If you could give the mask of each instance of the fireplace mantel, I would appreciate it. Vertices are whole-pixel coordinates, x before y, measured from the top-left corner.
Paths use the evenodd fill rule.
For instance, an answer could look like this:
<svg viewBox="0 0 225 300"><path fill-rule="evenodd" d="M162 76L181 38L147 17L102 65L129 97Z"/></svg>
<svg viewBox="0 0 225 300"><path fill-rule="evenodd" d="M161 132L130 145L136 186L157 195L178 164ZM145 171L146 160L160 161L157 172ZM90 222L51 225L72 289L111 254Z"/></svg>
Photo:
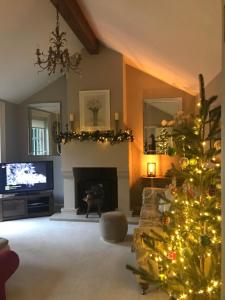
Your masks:
<svg viewBox="0 0 225 300"><path fill-rule="evenodd" d="M62 146L61 167L64 180L64 206L61 210L61 213L66 220L66 216L71 217L71 215L76 214L75 203L75 189L73 173L73 168L92 167L113 167L117 168L118 186L118 209L130 216L129 180L129 143L123 143L112 145L108 143L97 143L86 141L81 142L77 141L74 141Z"/></svg>

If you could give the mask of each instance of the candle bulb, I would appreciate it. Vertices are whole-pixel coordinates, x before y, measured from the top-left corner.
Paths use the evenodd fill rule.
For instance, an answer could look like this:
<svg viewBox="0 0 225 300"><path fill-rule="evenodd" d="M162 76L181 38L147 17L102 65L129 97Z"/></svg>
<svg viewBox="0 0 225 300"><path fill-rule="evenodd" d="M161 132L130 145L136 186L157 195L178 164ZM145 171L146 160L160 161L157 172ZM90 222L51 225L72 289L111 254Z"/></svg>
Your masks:
<svg viewBox="0 0 225 300"><path fill-rule="evenodd" d="M115 112L115 121L118 121L119 119L119 113L117 112Z"/></svg>
<svg viewBox="0 0 225 300"><path fill-rule="evenodd" d="M74 113L70 112L72 113L69 113L69 120L70 122L74 122Z"/></svg>

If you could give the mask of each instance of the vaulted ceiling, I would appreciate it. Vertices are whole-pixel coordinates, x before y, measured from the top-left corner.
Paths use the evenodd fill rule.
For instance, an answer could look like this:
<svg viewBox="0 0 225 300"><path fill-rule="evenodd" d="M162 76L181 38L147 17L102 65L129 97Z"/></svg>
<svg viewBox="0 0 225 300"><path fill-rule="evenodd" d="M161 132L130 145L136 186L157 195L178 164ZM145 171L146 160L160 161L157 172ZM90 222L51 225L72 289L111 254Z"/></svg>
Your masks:
<svg viewBox="0 0 225 300"><path fill-rule="evenodd" d="M0 36L1 40L0 45L0 99L13 102L19 103L40 90L56 79L59 76L51 77L45 72L38 73L38 67L33 65L36 61L35 52L38 46L46 53L48 49L50 32L55 29L56 21L56 10L49 0L0 0ZM60 19L61 29L67 31L68 47L71 53L78 51L83 47L74 34L61 17Z"/></svg>
<svg viewBox="0 0 225 300"><path fill-rule="evenodd" d="M112 48L123 54L126 58L127 62L148 73L192 94L198 93L198 75L200 72L204 74L206 83L210 81L220 72L222 63L222 31L222 4L220 0L153 0L115 0L111 1L99 0L77 0L100 40L104 42L107 46Z"/></svg>
<svg viewBox="0 0 225 300"><path fill-rule="evenodd" d="M127 63L132 65L164 81L193 94L198 93L198 82L197 77L200 72L204 74L206 83L210 81L221 71L222 29L222 5L220 0L156 0L115 0L111 1L101 0L77 0L82 10L98 39L107 46L123 54ZM50 83L54 78L49 78L46 73L37 73L37 68L34 67L35 57L34 53L37 46L44 50L48 48L49 33L54 29L56 12L54 7L49 0L0 0L0 35L1 39L0 54L0 99L19 103ZM71 53L78 51L83 47L67 24L61 18L61 28L67 32L68 46Z"/></svg>

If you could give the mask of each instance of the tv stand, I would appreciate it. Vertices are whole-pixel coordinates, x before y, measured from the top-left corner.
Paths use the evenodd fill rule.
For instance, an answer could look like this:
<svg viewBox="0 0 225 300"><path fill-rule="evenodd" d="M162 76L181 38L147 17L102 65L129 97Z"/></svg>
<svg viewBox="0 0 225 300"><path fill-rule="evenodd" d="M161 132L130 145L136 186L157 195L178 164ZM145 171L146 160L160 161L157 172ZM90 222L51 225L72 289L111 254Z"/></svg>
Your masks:
<svg viewBox="0 0 225 300"><path fill-rule="evenodd" d="M10 220L24 218L47 216L51 215L53 212L53 195L52 191L44 191L33 194L29 193L17 195L13 195L0 198L0 221Z"/></svg>
<svg viewBox="0 0 225 300"><path fill-rule="evenodd" d="M42 192L35 191L31 191L33 192L25 192L19 193L15 193L14 196L27 196L34 195L38 195Z"/></svg>

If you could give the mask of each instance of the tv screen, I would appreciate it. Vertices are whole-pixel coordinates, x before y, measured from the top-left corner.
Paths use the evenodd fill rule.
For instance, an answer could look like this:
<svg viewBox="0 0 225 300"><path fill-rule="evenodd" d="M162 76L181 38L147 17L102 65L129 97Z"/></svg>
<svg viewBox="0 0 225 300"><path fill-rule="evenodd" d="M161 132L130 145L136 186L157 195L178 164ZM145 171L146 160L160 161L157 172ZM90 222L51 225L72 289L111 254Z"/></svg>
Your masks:
<svg viewBox="0 0 225 300"><path fill-rule="evenodd" d="M51 190L54 188L53 177L53 161L36 161L34 162L27 162L5 163L0 163L0 194L28 193L46 190Z"/></svg>

